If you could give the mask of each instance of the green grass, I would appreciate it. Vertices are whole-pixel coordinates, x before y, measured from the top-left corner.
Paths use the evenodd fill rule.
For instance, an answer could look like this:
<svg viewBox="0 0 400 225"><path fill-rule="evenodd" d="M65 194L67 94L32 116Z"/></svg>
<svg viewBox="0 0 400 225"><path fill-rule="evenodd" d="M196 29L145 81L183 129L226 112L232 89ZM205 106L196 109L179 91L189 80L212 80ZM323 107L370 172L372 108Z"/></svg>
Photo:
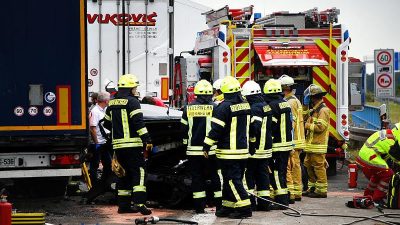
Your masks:
<svg viewBox="0 0 400 225"><path fill-rule="evenodd" d="M389 108L387 106L387 109L389 109L389 116L390 121L392 124L396 123L400 121L400 104L390 101L389 104ZM372 102L372 101L367 102L367 105L375 106L378 107L384 103L385 102L380 102L375 100L375 101Z"/></svg>

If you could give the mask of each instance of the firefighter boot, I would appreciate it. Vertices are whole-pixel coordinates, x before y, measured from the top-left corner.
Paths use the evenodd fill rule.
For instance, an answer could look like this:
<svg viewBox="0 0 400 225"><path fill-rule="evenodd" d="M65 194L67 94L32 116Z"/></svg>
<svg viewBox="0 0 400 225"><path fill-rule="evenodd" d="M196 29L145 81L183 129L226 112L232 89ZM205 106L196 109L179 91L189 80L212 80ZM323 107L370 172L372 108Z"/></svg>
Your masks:
<svg viewBox="0 0 400 225"><path fill-rule="evenodd" d="M219 210L216 211L215 215L218 217L228 217L230 214L234 212L233 209L234 208L230 208L222 206Z"/></svg>
<svg viewBox="0 0 400 225"><path fill-rule="evenodd" d="M257 205L255 197L252 195L250 196L251 206L252 210L255 211L257 207Z"/></svg>
<svg viewBox="0 0 400 225"><path fill-rule="evenodd" d="M292 193L291 195L291 192L288 193L289 199L289 204L295 204L295 197Z"/></svg>
<svg viewBox="0 0 400 225"><path fill-rule="evenodd" d="M141 213L143 215L149 215L153 212L151 210L147 208L144 204L139 205L135 206L137 207L137 211Z"/></svg>
<svg viewBox="0 0 400 225"><path fill-rule="evenodd" d="M258 199L257 210L258 211L270 211L270 209L271 203L262 199ZM268 197L262 197L268 199L268 200L272 200Z"/></svg>
<svg viewBox="0 0 400 225"><path fill-rule="evenodd" d="M132 208L131 205L130 201L131 197L129 196L118 196L118 212L119 214L130 213L137 213L138 211Z"/></svg>
<svg viewBox="0 0 400 225"><path fill-rule="evenodd" d="M327 193L323 193L311 192L313 193L309 193L307 196L311 198L327 198Z"/></svg>
<svg viewBox="0 0 400 225"><path fill-rule="evenodd" d="M233 213L229 214L229 216L228 217L232 219L241 219L245 218L252 217L252 211L251 206L246 206L244 207L236 208L236 209Z"/></svg>
<svg viewBox="0 0 400 225"><path fill-rule="evenodd" d="M307 191L303 191L302 193L302 196L307 196L308 198L309 194L316 192L315 191L315 187L313 187L309 188Z"/></svg>
<svg viewBox="0 0 400 225"><path fill-rule="evenodd" d="M270 206L270 209L273 210L284 210L288 208L289 204L289 198L287 194L283 194L281 195L276 195L275 198L275 202L280 204L281 205L274 204Z"/></svg>

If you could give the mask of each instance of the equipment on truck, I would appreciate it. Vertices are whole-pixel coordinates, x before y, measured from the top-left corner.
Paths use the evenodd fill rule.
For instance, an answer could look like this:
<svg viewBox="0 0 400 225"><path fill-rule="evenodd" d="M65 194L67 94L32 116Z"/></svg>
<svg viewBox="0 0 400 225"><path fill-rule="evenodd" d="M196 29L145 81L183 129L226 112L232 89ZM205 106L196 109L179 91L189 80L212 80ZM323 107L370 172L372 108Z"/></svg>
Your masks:
<svg viewBox="0 0 400 225"><path fill-rule="evenodd" d="M211 80L215 81L220 78L230 75L238 79L241 85L250 80L258 82L261 86L272 77L276 79L285 74L294 79L297 91L297 96L302 102L304 90L312 83L322 87L327 94L324 98L330 111L328 161L331 166L327 174L336 174L336 157L344 157L345 142L349 140L348 115L349 107L360 108L361 106L348 104L363 104L363 101L353 99L362 96L349 94L348 58L348 49L350 42L349 32L344 25L337 24L340 11L334 8L319 12L317 8L299 13L279 12L254 20L252 14L252 6L241 9L232 9L226 6L218 10L214 10L204 13L209 29L198 32L194 50L195 55L181 58L180 61L189 61L197 57L205 57L212 58L212 69ZM357 85L362 84L361 77L352 77L352 87L357 89ZM181 79L185 80L186 74L182 69ZM181 97L186 95L186 90L182 89ZM235 12L240 12L241 17L234 16ZM192 80L181 86L197 82ZM342 149L339 155L336 149Z"/></svg>

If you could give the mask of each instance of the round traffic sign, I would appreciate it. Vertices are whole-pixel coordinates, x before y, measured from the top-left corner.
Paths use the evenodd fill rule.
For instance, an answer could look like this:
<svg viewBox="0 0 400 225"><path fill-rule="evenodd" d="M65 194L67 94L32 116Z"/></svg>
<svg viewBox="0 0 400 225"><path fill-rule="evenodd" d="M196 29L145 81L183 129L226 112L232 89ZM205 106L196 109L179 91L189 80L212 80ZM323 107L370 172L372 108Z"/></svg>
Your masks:
<svg viewBox="0 0 400 225"><path fill-rule="evenodd" d="M19 117L24 115L24 108L20 106L18 106L14 108L14 113L16 116L20 116Z"/></svg>
<svg viewBox="0 0 400 225"><path fill-rule="evenodd" d="M392 78L387 74L382 74L378 76L377 82L380 87L385 88L389 87L392 83Z"/></svg>
<svg viewBox="0 0 400 225"><path fill-rule="evenodd" d="M34 106L32 106L28 108L28 111L29 115L34 116L36 116L38 113L38 108Z"/></svg>
<svg viewBox="0 0 400 225"><path fill-rule="evenodd" d="M97 76L98 74L98 70L94 68L90 70L90 74L93 76Z"/></svg>
<svg viewBox="0 0 400 225"><path fill-rule="evenodd" d="M386 65L390 63L392 59L391 54L387 51L383 51L381 52L377 55L377 59L378 63L382 65Z"/></svg>
<svg viewBox="0 0 400 225"><path fill-rule="evenodd" d="M51 116L53 114L53 110L50 106L46 106L43 110L43 114L46 116Z"/></svg>

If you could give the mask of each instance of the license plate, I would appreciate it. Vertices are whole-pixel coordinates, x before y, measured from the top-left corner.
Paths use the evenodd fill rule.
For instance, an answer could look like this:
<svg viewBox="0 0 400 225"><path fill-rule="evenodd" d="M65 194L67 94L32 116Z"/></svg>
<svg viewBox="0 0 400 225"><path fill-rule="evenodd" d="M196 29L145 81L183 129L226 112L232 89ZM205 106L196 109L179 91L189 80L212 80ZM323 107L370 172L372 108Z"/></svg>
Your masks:
<svg viewBox="0 0 400 225"><path fill-rule="evenodd" d="M16 162L15 158L0 158L0 167L15 167L15 160Z"/></svg>

